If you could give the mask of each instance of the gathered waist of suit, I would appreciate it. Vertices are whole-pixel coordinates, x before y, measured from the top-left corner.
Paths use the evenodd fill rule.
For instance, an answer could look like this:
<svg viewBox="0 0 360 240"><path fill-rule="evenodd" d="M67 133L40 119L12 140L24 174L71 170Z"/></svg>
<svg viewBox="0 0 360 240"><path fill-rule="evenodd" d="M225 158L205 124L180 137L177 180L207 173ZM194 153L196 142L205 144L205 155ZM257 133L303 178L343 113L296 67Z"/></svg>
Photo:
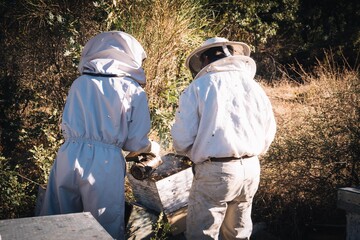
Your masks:
<svg viewBox="0 0 360 240"><path fill-rule="evenodd" d="M65 139L65 142L72 143L82 143L87 144L88 147L99 146L106 148L108 148L122 151L122 145L118 144L111 143L107 143L102 141L91 139L80 137L70 137Z"/></svg>

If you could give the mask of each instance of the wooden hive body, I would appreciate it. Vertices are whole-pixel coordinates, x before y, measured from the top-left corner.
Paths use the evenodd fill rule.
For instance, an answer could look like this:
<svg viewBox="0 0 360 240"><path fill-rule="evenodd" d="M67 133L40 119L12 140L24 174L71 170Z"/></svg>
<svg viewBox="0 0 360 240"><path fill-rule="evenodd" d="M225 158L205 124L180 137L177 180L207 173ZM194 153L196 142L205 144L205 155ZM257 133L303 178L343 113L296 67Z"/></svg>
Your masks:
<svg viewBox="0 0 360 240"><path fill-rule="evenodd" d="M173 233L177 233L183 231L185 227L185 218L186 216L188 199L193 177L192 168L188 165L187 167L181 166L181 156L173 154L168 154L162 157L164 163L153 172L152 177L144 180L136 180L129 172L127 175L136 203L148 209L150 209L158 213L164 212L170 224L173 225Z"/></svg>
<svg viewBox="0 0 360 240"><path fill-rule="evenodd" d="M129 174L128 177L130 184L132 188L133 194L137 202L141 205L145 207L153 210L157 212L161 212L170 213L175 211L187 205L189 193L189 188L190 190L193 175L192 174L191 168L188 168L158 181L148 180L150 179L142 180L138 180L134 178Z"/></svg>

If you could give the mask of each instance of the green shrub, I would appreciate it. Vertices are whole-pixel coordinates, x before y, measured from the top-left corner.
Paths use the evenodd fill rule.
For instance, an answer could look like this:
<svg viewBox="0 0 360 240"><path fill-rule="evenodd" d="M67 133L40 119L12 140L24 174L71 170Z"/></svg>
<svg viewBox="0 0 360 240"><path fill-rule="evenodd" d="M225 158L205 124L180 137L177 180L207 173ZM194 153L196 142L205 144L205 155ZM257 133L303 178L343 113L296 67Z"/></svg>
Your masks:
<svg viewBox="0 0 360 240"><path fill-rule="evenodd" d="M22 217L34 215L35 195L30 194L36 186L27 180L22 177L17 171L21 166L18 165L13 168L7 164L8 160L2 156L0 156L0 200L1 204L0 213L0 219L5 219Z"/></svg>

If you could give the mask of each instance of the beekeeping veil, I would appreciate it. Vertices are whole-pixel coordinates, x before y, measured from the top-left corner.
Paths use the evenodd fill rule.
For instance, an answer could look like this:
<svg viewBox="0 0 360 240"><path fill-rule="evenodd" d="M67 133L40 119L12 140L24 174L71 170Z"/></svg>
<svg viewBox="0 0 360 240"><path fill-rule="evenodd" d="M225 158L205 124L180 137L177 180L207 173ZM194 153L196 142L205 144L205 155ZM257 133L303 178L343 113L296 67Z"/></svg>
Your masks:
<svg viewBox="0 0 360 240"><path fill-rule="evenodd" d="M94 75L98 74L108 76L129 76L143 86L146 82L145 74L142 65L143 61L146 57L146 53L140 43L132 36L122 31L111 31L98 34L87 42L82 52L81 58L78 69L81 74L89 73Z"/></svg>
<svg viewBox="0 0 360 240"><path fill-rule="evenodd" d="M207 50L214 47L222 47L224 52L226 56L231 56L227 46L232 46L233 48L233 56L237 55L250 56L250 47L246 44L242 42L230 41L228 39L219 37L215 37L207 40L199 47L192 51L186 60L186 66L192 73L194 77L197 73L199 73L202 68L202 64L200 58L202 53L203 53Z"/></svg>

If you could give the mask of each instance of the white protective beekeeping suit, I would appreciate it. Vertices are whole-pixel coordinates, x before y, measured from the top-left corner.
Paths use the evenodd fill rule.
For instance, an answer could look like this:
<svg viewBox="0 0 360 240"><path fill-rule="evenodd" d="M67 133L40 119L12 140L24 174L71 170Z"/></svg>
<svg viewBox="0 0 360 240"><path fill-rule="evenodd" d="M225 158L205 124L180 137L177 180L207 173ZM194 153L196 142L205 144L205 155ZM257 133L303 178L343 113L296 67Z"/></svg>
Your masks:
<svg viewBox="0 0 360 240"><path fill-rule="evenodd" d="M256 68L255 61L250 57L250 48L242 42L231 42L226 39L216 37L206 40L203 45L193 51L187 59L187 66L192 72L195 77L193 82L184 90L179 100L179 105L171 131L174 149L179 153L188 155L193 162L194 176L189 196L186 220L186 237L191 240L220 239L249 239L252 232L252 222L251 215L253 198L257 190L260 179L260 165L258 156L265 153L268 149L275 136L276 124L270 101L261 87L254 79ZM217 60L207 64L201 56L208 48L221 47L226 57ZM229 51L228 46L233 47L233 55Z"/></svg>
<svg viewBox="0 0 360 240"><path fill-rule="evenodd" d="M84 47L79 66L79 70L82 75L74 81L68 95L62 118L62 129L65 141L59 150L51 172L41 215L61 214L86 211L90 212L109 233L115 238L124 239L124 214L125 204L124 181L126 166L122 150L133 152L150 152L151 144L148 138L150 127L150 118L146 94L141 86L145 83L145 75L141 64L146 57L146 53L140 43L130 35L119 31L101 33L90 40Z"/></svg>

